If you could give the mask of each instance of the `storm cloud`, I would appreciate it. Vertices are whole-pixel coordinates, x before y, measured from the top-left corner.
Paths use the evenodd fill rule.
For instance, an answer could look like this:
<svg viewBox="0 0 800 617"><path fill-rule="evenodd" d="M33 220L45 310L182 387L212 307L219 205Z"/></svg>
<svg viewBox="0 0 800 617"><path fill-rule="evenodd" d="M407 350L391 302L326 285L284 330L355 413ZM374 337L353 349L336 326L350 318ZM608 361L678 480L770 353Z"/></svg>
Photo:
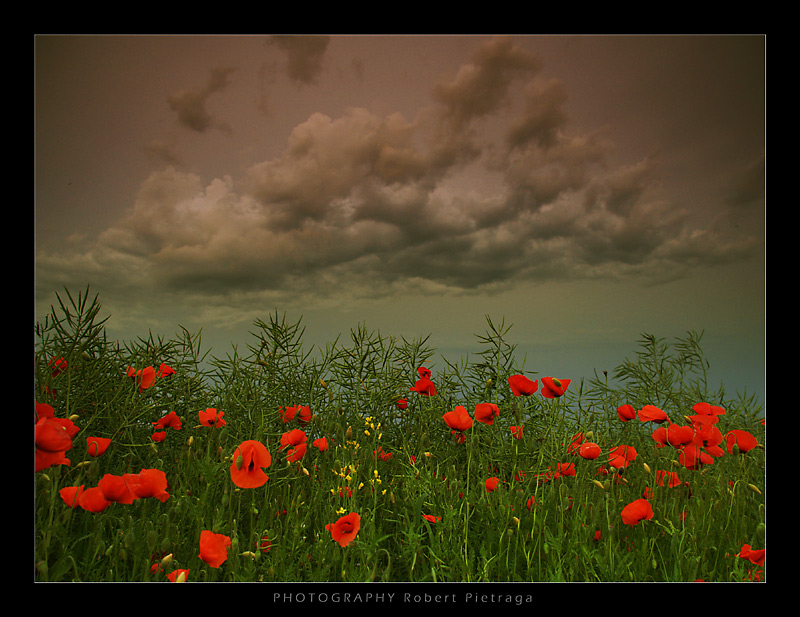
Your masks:
<svg viewBox="0 0 800 617"><path fill-rule="evenodd" d="M469 293L485 288L500 289L526 282L633 277L654 281L678 278L702 264L740 259L760 248L762 230L730 224L745 201L762 198L763 168L755 160L749 174L727 188L731 208L702 224L665 189L658 152L626 165L615 163L614 133L606 127L580 132L572 122L566 107L570 92L561 80L544 75L546 67L538 56L506 36L482 43L457 71L428 85L428 99L411 118L398 112L378 113L365 106L350 106L337 116L315 111L293 128L279 153L249 165L243 174L212 177L174 165L150 173L126 214L97 237L73 249L38 253L38 266L42 285L90 276L109 285L142 285L155 294L162 290L198 297L272 292L286 296L347 294L353 299L403 291ZM181 125L199 134L228 125L208 111L210 96L223 100L235 70L220 65L209 72L207 83L168 95L169 104ZM328 37L275 37L270 42L286 55L287 78L312 89L323 68Z"/></svg>

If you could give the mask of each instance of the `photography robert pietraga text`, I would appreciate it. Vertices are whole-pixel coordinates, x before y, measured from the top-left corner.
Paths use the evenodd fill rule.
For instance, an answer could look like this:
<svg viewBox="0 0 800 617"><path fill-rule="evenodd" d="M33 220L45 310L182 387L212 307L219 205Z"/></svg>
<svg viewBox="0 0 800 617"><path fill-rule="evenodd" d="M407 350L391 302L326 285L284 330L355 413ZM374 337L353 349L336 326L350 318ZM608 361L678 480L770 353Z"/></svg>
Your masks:
<svg viewBox="0 0 800 617"><path fill-rule="evenodd" d="M310 604L326 603L335 604L470 604L487 604L491 603L511 605L520 605L533 602L533 594L509 592L485 592L475 590L442 593L422 592L383 592L379 591L369 592L346 591L280 592L274 592L273 601L277 603Z"/></svg>

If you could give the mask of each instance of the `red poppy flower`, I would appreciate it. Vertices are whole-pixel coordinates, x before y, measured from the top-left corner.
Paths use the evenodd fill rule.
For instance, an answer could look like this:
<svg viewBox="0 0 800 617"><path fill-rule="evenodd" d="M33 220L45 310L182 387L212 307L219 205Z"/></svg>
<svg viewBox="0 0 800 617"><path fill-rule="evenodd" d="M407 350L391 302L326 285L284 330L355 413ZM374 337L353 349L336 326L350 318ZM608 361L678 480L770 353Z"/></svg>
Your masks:
<svg viewBox="0 0 800 617"><path fill-rule="evenodd" d="M51 418L55 417L55 410L52 405L48 404L42 403L35 401L35 410L34 423L38 422L41 418Z"/></svg>
<svg viewBox="0 0 800 617"><path fill-rule="evenodd" d="M93 437L87 437L87 449L89 456L96 457L100 456L105 453L110 444L111 440L110 438Z"/></svg>
<svg viewBox="0 0 800 617"><path fill-rule="evenodd" d="M661 423L668 419L666 413L662 410L652 405L645 405L639 412L639 417L640 421L644 422L653 421L651 422Z"/></svg>
<svg viewBox="0 0 800 617"><path fill-rule="evenodd" d="M66 359L62 357L54 357L49 361L48 366L53 367L52 373L52 377L55 378L63 372L68 369L68 363Z"/></svg>
<svg viewBox="0 0 800 617"><path fill-rule="evenodd" d="M68 419L66 422L60 418L43 417L35 424L34 433L35 449L50 453L61 452L71 449L73 435L67 422L71 423Z"/></svg>
<svg viewBox="0 0 800 617"><path fill-rule="evenodd" d="M714 461L712 456L703 450L702 446L697 443L691 443L681 449L678 458L679 463L686 468L690 470L698 470L704 465L711 465Z"/></svg>
<svg viewBox="0 0 800 617"><path fill-rule="evenodd" d="M631 404L625 404L617 408L617 412L618 416L621 421L626 422L632 420L636 418L636 410Z"/></svg>
<svg viewBox="0 0 800 617"><path fill-rule="evenodd" d="M699 415L716 416L725 414L724 408L718 406L714 406L706 402L700 402L693 405L692 409Z"/></svg>
<svg viewBox="0 0 800 617"><path fill-rule="evenodd" d="M715 424L710 424L703 422L697 422L693 425L694 433L691 444L703 449L705 454L715 457L723 456L725 452L721 446L724 438L721 432Z"/></svg>
<svg viewBox="0 0 800 617"><path fill-rule="evenodd" d="M520 374L513 375L508 378L508 382L514 396L530 396L538 390L538 380L531 380L525 376Z"/></svg>
<svg viewBox="0 0 800 617"><path fill-rule="evenodd" d="M567 452L574 454L578 452L580 445L586 441L585 434L581 432L574 435L570 444L567 448Z"/></svg>
<svg viewBox="0 0 800 617"><path fill-rule="evenodd" d="M633 446L621 445L610 452L609 465L615 468L626 468L637 456L637 452Z"/></svg>
<svg viewBox="0 0 800 617"><path fill-rule="evenodd" d="M35 453L35 473L54 465L70 465L70 460L66 458L65 452L72 448L72 440L79 430L70 419L50 417L44 415L35 424L34 431Z"/></svg>
<svg viewBox="0 0 800 617"><path fill-rule="evenodd" d="M510 426L510 430L512 434L513 437L517 439L522 439L524 426Z"/></svg>
<svg viewBox="0 0 800 617"><path fill-rule="evenodd" d="M201 425L209 427L222 427L227 425L227 422L223 418L225 411L220 412L215 408L207 408L206 410L197 412Z"/></svg>
<svg viewBox="0 0 800 617"><path fill-rule="evenodd" d="M578 450L578 454L584 459L593 460L599 457L601 453L601 448L597 443L591 442L586 442L581 444Z"/></svg>
<svg viewBox="0 0 800 617"><path fill-rule="evenodd" d="M166 475L162 470L156 469L143 469L137 474L124 474L123 478L131 491L136 497L142 498L153 497L164 503L170 496L166 489L168 485Z"/></svg>
<svg viewBox="0 0 800 617"><path fill-rule="evenodd" d="M157 377L162 378L170 376L175 374L175 370L169 366L162 362L156 374Z"/></svg>
<svg viewBox="0 0 800 617"><path fill-rule="evenodd" d="M487 492L491 492L496 491L499 483L499 478L495 477L489 477L485 482L485 488Z"/></svg>
<svg viewBox="0 0 800 617"><path fill-rule="evenodd" d="M680 485L681 481L675 472L670 472L662 470L656 470L656 479L659 486L665 486L665 482L668 487L674 487Z"/></svg>
<svg viewBox="0 0 800 617"><path fill-rule="evenodd" d="M207 530L202 530L200 540L200 553L198 556L211 567L218 568L227 558L227 552L231 545L231 541L230 537Z"/></svg>
<svg viewBox="0 0 800 617"><path fill-rule="evenodd" d="M176 569L167 575L168 580L171 582L187 582L190 570L191 569Z"/></svg>
<svg viewBox="0 0 800 617"><path fill-rule="evenodd" d="M729 431L725 436L726 448L729 454L733 454L733 446L736 445L740 453L745 453L751 450L757 446L757 440L752 434L746 431L737 429Z"/></svg>
<svg viewBox="0 0 800 617"><path fill-rule="evenodd" d="M571 381L570 379L560 379L548 377L542 377L542 388L541 395L547 398L556 398L561 396L562 397Z"/></svg>
<svg viewBox="0 0 800 617"><path fill-rule="evenodd" d="M317 448L321 451L326 451L329 447L328 441L326 437L315 439L312 443L313 446Z"/></svg>
<svg viewBox="0 0 800 617"><path fill-rule="evenodd" d="M667 425L658 427L652 434L653 438L657 443L659 447L670 445L677 448L687 445L694 439L694 429L690 426L683 426L670 422Z"/></svg>
<svg viewBox="0 0 800 617"><path fill-rule="evenodd" d="M139 497L133 493L125 480L124 476L120 476L111 474L105 474L98 483L98 486L101 490L106 500L113 502L124 504L130 504Z"/></svg>
<svg viewBox="0 0 800 617"><path fill-rule="evenodd" d="M559 463L557 466L557 470L554 477L569 476L576 476L576 471L574 463Z"/></svg>
<svg viewBox="0 0 800 617"><path fill-rule="evenodd" d="M343 547L347 546L356 536L360 528L360 517L355 511L341 517L334 523L326 525L326 529L330 531L333 540Z"/></svg>
<svg viewBox="0 0 800 617"><path fill-rule="evenodd" d="M281 450L288 448L287 455L287 461L292 462L298 461L304 456L306 449L307 436L301 429L294 429L286 432L281 436L280 445Z"/></svg>
<svg viewBox="0 0 800 617"><path fill-rule="evenodd" d="M762 566L764 565L765 557L765 549L753 550L750 544L744 544L741 549L738 555L741 559L746 559L755 565Z"/></svg>
<svg viewBox="0 0 800 617"><path fill-rule="evenodd" d="M476 420L488 425L492 425L495 418L499 416L499 406L493 403L480 403L475 406L474 415Z"/></svg>
<svg viewBox="0 0 800 617"><path fill-rule="evenodd" d="M405 410L408 406L408 402L406 398L401 398L397 400L395 404L397 408L401 410Z"/></svg>
<svg viewBox="0 0 800 617"><path fill-rule="evenodd" d="M261 539L260 543L257 544L258 549L265 553L269 552L271 549L271 542L268 536L265 534Z"/></svg>
<svg viewBox="0 0 800 617"><path fill-rule="evenodd" d="M93 487L83 491L78 498L78 505L86 511L97 513L102 511L112 503L104 497L102 490L98 487Z"/></svg>
<svg viewBox="0 0 800 617"><path fill-rule="evenodd" d="M414 391L423 396L435 396L437 392L436 387L429 377L430 373L427 369L420 369L420 375L427 375L416 381L414 387L409 388L409 391Z"/></svg>
<svg viewBox="0 0 800 617"><path fill-rule="evenodd" d="M461 406L456 406L454 410L446 412L442 417L447 425L452 429L451 433L463 432L473 427L473 421L465 407Z"/></svg>
<svg viewBox="0 0 800 617"><path fill-rule="evenodd" d="M79 486L70 486L64 487L59 490L59 494L66 505L72 508L78 508L80 497L84 490L84 484Z"/></svg>
<svg viewBox="0 0 800 617"><path fill-rule="evenodd" d="M156 371L153 366L149 366L144 369L136 370L131 367L127 368L127 375L138 383L139 393L149 388L154 384L156 377Z"/></svg>
<svg viewBox="0 0 800 617"><path fill-rule="evenodd" d="M269 479L268 475L264 472L264 468L269 467L271 463L271 456L265 445L255 440L247 440L240 444L233 453L233 461L230 467L230 471L232 482L241 488L256 488L265 484Z"/></svg>
<svg viewBox="0 0 800 617"><path fill-rule="evenodd" d="M279 407L279 412L284 423L287 423L296 418L299 424L303 426L309 423L311 419L311 411L309 406L304 406L299 405L295 406Z"/></svg>
<svg viewBox="0 0 800 617"><path fill-rule="evenodd" d="M373 453L373 459L377 453L378 458L383 461L390 460L394 455L390 452L385 452L382 446L379 446L378 451Z"/></svg>
<svg viewBox="0 0 800 617"><path fill-rule="evenodd" d="M164 431L157 431L152 434L151 438L154 442L159 443L165 441L166 437L166 432Z"/></svg>
<svg viewBox="0 0 800 617"><path fill-rule="evenodd" d="M423 514L422 517L426 520L432 523L437 523L441 521L443 517L427 514Z"/></svg>
<svg viewBox="0 0 800 617"><path fill-rule="evenodd" d="M151 423L158 429L162 429L171 428L175 430L182 430L182 421L174 410L167 414L163 416L156 422Z"/></svg>
<svg viewBox="0 0 800 617"><path fill-rule="evenodd" d="M642 498L634 501L625 506L621 512L621 516L624 524L633 526L639 523L643 520L649 520L653 518L654 514L652 507L647 499Z"/></svg>

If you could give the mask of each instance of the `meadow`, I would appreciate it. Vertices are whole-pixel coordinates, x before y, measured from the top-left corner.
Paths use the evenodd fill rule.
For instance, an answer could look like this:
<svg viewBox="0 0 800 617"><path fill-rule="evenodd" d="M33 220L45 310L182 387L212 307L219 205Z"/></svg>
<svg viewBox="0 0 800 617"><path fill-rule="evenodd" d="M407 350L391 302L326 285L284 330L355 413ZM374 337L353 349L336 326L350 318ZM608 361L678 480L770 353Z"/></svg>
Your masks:
<svg viewBox="0 0 800 617"><path fill-rule="evenodd" d="M253 323L250 343L219 358L203 351L201 335L181 329L171 341L151 335L128 342L108 341L99 298L86 292L57 294L49 315L35 326L35 402L34 557L36 582L302 582L306 581L389 582L765 582L765 409L754 398L709 385L709 366L696 331L668 341L645 333L615 370L584 378L550 374L546 366L527 368L515 352L510 326L487 319L486 333L476 335L475 352L459 360L438 359L425 338L407 341L358 326L321 349L306 349L302 325L276 313Z"/></svg>

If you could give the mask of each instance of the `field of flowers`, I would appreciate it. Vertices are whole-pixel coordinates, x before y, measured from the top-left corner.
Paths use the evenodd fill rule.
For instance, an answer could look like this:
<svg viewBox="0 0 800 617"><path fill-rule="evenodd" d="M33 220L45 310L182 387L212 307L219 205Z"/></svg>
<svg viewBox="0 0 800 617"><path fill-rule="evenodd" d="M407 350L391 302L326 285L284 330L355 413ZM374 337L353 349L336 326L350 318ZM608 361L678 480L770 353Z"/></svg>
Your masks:
<svg viewBox="0 0 800 617"><path fill-rule="evenodd" d="M611 371L580 379L525 369L508 340L509 327L487 320L487 333L477 336L475 354L454 362L438 359L426 341L389 338L360 326L322 349L305 350L302 326L276 314L255 323L247 350L216 357L201 350L201 336L182 329L173 341L150 337L126 343L108 341L98 299L86 293L58 295L50 314L35 327L35 412L34 553L36 581L213 582L385 581L390 582L607 582L765 582L765 409L752 398L709 388L708 367L695 332L671 341L643 334L634 354Z"/></svg>

